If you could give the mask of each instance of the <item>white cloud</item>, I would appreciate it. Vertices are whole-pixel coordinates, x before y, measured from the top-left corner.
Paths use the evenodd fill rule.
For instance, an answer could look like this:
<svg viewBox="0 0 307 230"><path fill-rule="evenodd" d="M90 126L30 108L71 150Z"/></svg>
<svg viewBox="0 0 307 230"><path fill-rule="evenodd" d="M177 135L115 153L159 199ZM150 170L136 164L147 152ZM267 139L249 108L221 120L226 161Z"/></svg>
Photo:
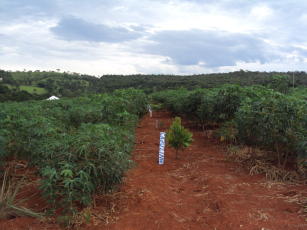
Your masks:
<svg viewBox="0 0 307 230"><path fill-rule="evenodd" d="M273 10L269 7L265 5L261 5L253 7L251 11L251 15L252 17L257 19L260 20L264 20L268 18L273 15Z"/></svg>
<svg viewBox="0 0 307 230"><path fill-rule="evenodd" d="M179 73L184 74L244 69L259 70L306 70L307 48L306 13L307 1L299 0L294 2L289 0L282 1L264 0L255 1L237 0L204 1L198 0L159 0L155 1L147 0L142 1L132 0L94 0L90 1L76 0L57 0L53 1L43 0L1 0L0 11L0 68L11 69L59 69L98 75L110 73L126 74L135 73ZM74 22L76 26L73 31L71 24L63 23L68 18L77 18L82 25ZM51 28L63 28L55 33ZM156 39L162 34L166 35L161 39ZM229 36L239 40L229 40ZM71 33L67 35L67 27Z"/></svg>

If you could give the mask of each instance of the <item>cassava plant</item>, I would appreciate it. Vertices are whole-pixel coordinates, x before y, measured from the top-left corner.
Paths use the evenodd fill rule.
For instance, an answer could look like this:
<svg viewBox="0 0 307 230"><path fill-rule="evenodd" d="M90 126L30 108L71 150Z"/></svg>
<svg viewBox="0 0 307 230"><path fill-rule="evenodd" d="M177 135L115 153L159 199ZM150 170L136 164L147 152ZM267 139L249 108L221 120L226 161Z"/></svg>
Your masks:
<svg viewBox="0 0 307 230"><path fill-rule="evenodd" d="M174 121L171 125L170 128L167 133L167 140L168 144L176 150L176 159L178 159L178 151L181 150L182 150L187 147L191 144L193 140L192 137L192 133L190 132L181 125L181 119L180 117L176 117Z"/></svg>
<svg viewBox="0 0 307 230"><path fill-rule="evenodd" d="M75 98L63 98L57 101L35 101L18 103L14 102L0 103L0 182L3 180L3 172L1 162L11 159L27 159L29 164L36 167L41 177L41 189L44 196L51 205L51 210L60 209L62 216L68 220L75 215L80 206L86 207L91 204L93 194L98 191L111 192L121 181L123 174L131 165L130 154L134 141L134 130L139 117L146 113L147 97L141 90L128 89L109 94L93 95ZM0 212L2 207L8 207L2 205L1 197L8 197L15 198L12 189L1 190L0 184Z"/></svg>

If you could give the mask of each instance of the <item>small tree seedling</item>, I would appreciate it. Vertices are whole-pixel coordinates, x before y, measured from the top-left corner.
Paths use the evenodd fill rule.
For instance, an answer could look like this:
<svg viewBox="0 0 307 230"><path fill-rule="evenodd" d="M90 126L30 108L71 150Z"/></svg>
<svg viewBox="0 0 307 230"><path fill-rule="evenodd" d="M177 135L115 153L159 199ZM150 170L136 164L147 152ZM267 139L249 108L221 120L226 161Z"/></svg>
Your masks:
<svg viewBox="0 0 307 230"><path fill-rule="evenodd" d="M192 133L190 132L181 125L181 121L180 117L176 117L174 121L171 125L167 133L167 140L168 144L176 150L176 159L178 159L178 151L181 150L182 150L187 147L191 144L193 140L192 137Z"/></svg>

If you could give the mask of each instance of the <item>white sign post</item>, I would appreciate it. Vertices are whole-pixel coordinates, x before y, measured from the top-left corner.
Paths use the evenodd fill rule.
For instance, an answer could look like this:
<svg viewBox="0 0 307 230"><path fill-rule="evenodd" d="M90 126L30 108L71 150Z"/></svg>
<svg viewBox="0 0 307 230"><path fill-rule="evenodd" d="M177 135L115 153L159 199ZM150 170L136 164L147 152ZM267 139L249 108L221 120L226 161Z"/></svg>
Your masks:
<svg viewBox="0 0 307 230"><path fill-rule="evenodd" d="M164 132L160 132L160 140L159 153L159 157L158 155L159 161L159 165L165 164L164 163L164 155L165 143L165 139L166 133Z"/></svg>
<svg viewBox="0 0 307 230"><path fill-rule="evenodd" d="M152 117L152 110L150 105L146 106L148 107L148 110L150 114L150 117Z"/></svg>

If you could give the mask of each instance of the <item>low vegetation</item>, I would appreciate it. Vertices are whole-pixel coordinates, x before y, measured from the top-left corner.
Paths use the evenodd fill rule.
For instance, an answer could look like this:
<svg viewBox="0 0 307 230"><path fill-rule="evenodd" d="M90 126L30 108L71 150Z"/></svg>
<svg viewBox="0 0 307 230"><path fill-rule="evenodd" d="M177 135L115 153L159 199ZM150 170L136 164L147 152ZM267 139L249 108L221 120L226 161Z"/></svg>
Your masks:
<svg viewBox="0 0 307 230"><path fill-rule="evenodd" d="M230 143L243 144L264 149L270 151L272 162L281 168L294 167L306 177L307 163L307 101L302 97L293 96L298 92L284 89L284 83L281 77L277 77L276 82L269 87L255 86L242 87L237 85L225 85L219 88L207 89L201 89L190 91L183 89L163 91L152 94L152 99L157 103L162 103L164 107L172 112L176 115L185 116L194 122L195 126L201 127L205 131L209 129L216 129L216 133L222 141L226 141Z"/></svg>
<svg viewBox="0 0 307 230"><path fill-rule="evenodd" d="M130 155L134 142L134 130L140 117L146 113L148 102L145 92L149 93L155 109L165 108L177 116L188 118L194 126L211 135L211 130L222 141L232 145L233 151L229 151L229 157L249 164L251 173L266 173L269 178L284 178L290 175L279 170L295 169L298 176L307 179L307 92L304 86L295 88L298 84L307 85L307 73L295 73L299 76L294 83L287 75L242 71L224 74L185 76L159 75L103 76L99 79L91 76L72 73L48 72L12 72L0 71L0 132L0 175L2 179L2 188L0 196L0 218L8 218L12 216L25 215L36 216L34 212L21 208L16 199L17 190L7 181L8 177L4 171L6 162L13 160L25 160L37 170L37 176L41 178L40 187L44 197L50 203L51 210L61 214L58 219L65 223L70 223L80 209L92 204L94 195L97 191L112 192L121 181L123 174L131 165ZM168 144L176 149L176 159L179 151L189 146L192 141L192 134L181 125L181 119L176 117L167 134ZM65 96L61 100L49 101L35 99L42 99L53 94L59 96ZM243 152L237 149L241 145L260 150ZM121 89L129 86L145 89ZM267 163L259 162L266 157ZM272 168L276 169L273 174Z"/></svg>
<svg viewBox="0 0 307 230"><path fill-rule="evenodd" d="M96 95L71 99L64 99L56 101L32 101L20 103L0 103L0 121L1 161L4 162L10 159L23 159L27 161L38 169L38 173L41 178L41 189L44 195L54 209L60 209L63 215L70 215L76 212L78 207L83 207L91 204L93 195L98 190L106 192L111 191L121 180L123 174L131 165L130 154L134 141L134 129L138 120L146 111L147 102L146 95L141 91L132 89L116 91L112 94Z"/></svg>

